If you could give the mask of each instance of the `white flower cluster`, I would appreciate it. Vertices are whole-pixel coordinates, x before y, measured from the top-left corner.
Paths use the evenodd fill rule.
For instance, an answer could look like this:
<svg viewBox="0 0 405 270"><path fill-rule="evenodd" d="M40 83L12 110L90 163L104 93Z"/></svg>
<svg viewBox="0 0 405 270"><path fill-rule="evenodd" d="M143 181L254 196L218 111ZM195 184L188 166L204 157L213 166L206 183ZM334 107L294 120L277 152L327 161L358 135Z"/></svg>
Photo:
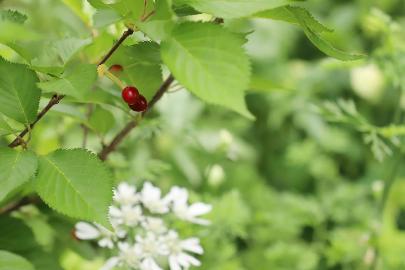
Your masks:
<svg viewBox="0 0 405 270"><path fill-rule="evenodd" d="M202 225L209 225L208 221L199 217L211 211L211 206L203 203L188 204L188 193L185 188L173 187L167 195L162 197L161 190L146 181L141 191L137 192L136 187L123 182L114 191L114 205L110 207L109 214L114 233L97 224L91 224L84 222L77 223L75 227L75 235L81 240L97 240L100 247L111 249L116 255L108 259L101 270L108 270L117 267L126 267L130 269L145 270L162 270L163 265L167 265L172 270L188 269L192 266L200 266L200 261L188 253L202 254L203 250L198 239L194 237L185 239L181 239L177 231L166 226L166 219L171 214L181 220Z"/></svg>

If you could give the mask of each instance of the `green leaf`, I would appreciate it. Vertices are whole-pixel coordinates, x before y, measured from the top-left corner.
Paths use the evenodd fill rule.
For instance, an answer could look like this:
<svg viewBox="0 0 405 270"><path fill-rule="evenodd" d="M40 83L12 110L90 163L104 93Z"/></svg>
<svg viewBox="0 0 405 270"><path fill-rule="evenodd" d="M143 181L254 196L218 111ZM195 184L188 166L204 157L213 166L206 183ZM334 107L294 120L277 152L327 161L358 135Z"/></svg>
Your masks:
<svg viewBox="0 0 405 270"><path fill-rule="evenodd" d="M330 56L344 61L357 60L365 57L362 55L346 53L335 48L320 35L321 33L326 32L331 32L332 30L323 25L312 16L306 9L299 7L286 6L258 13L253 16L254 17L271 19L278 20L282 20L291 23L300 25L303 29L306 35L315 46L320 50L326 54Z"/></svg>
<svg viewBox="0 0 405 270"><path fill-rule="evenodd" d="M136 86L149 101L162 83L161 60L159 46L157 43L149 42L143 42L132 46L124 46L120 47L110 60L106 63L110 65L115 64L121 64L123 68L122 74L115 74L127 83L127 84Z"/></svg>
<svg viewBox="0 0 405 270"><path fill-rule="evenodd" d="M119 14L113 10L111 9L100 9L102 10L97 10L93 17L94 25L95 27L99 28L104 27L117 22L121 20L121 18Z"/></svg>
<svg viewBox="0 0 405 270"><path fill-rule="evenodd" d="M27 68L27 66L19 64L10 63L0 57L0 112L13 119L22 123L29 124L36 118L41 91L36 85L38 79L35 73Z"/></svg>
<svg viewBox="0 0 405 270"><path fill-rule="evenodd" d="M67 95L74 97L79 99L84 97L89 91L97 78L97 70L95 65L85 64L87 65L80 65L72 70L71 73L67 73L63 74L62 78L53 80L45 82L41 82L36 85L46 93L55 93Z"/></svg>
<svg viewBox="0 0 405 270"><path fill-rule="evenodd" d="M247 117L252 118L252 116L246 107L244 97L244 91L248 88L250 76L250 65L249 60L242 47L244 40L238 36L231 33L221 26L207 23L184 23L175 28L170 38L162 43L162 47L161 51L163 60L178 81L189 90L206 102L223 106L238 112Z"/></svg>
<svg viewBox="0 0 405 270"><path fill-rule="evenodd" d="M0 227L2 231L0 235L0 249L6 249L13 252L20 253L24 253L31 250L35 249L37 246L33 233L29 227L25 223L19 219L5 215L1 215L0 218Z"/></svg>
<svg viewBox="0 0 405 270"><path fill-rule="evenodd" d="M301 26L301 22L297 17L301 18L302 22L304 22L306 26L316 33L320 33L325 31L328 32L332 32L333 30L325 26L313 17L313 15L303 8L299 7L288 6L284 6L278 8L267 10L253 15L253 17L270 19L283 21Z"/></svg>
<svg viewBox="0 0 405 270"><path fill-rule="evenodd" d="M4 250L0 250L0 270L34 270L34 268L31 263L24 258L20 256Z"/></svg>
<svg viewBox="0 0 405 270"><path fill-rule="evenodd" d="M62 0L62 2L72 10L85 24L89 25L90 23L90 19L88 15L84 10L85 10L84 3L85 5L85 1L79 0Z"/></svg>
<svg viewBox="0 0 405 270"><path fill-rule="evenodd" d="M208 13L218 17L225 18L235 18L246 17L253 14L261 11L278 7L285 5L292 2L294 0L186 0L181 2L185 3L193 7L197 10L201 12Z"/></svg>
<svg viewBox="0 0 405 270"><path fill-rule="evenodd" d="M0 187L1 185L0 194L0 202L11 192L22 185L30 179L34 174L37 168L37 157L32 152L24 151L20 152L10 148L4 147L0 147Z"/></svg>
<svg viewBox="0 0 405 270"><path fill-rule="evenodd" d="M14 10L0 10L0 20L3 21L8 21L20 24L22 24L27 20L27 16L26 15Z"/></svg>
<svg viewBox="0 0 405 270"><path fill-rule="evenodd" d="M7 122L1 114L0 116L0 136L3 136L15 133L18 130L13 129Z"/></svg>
<svg viewBox="0 0 405 270"><path fill-rule="evenodd" d="M112 176L104 164L98 159L96 155L81 149L76 149L72 150L58 150L48 155L39 158L38 174L34 181L36 190L41 197L49 206L62 213L74 218L97 222L106 227L111 227L108 220L108 209L112 200L112 191L113 183Z"/></svg>
<svg viewBox="0 0 405 270"><path fill-rule="evenodd" d="M320 50L326 54L337 59L344 61L350 61L357 60L361 59L365 57L365 55L355 54L348 53L337 49L332 46L329 42L324 39L319 35L309 28L305 26L304 31L307 36L312 43ZM300 18L301 23L303 23L301 19Z"/></svg>
<svg viewBox="0 0 405 270"><path fill-rule="evenodd" d="M29 51L32 68L36 70L41 72L55 74L59 74L63 71L66 64L80 51L86 46L90 44L91 38L83 39L72 37L67 38L46 42L44 45L43 43L33 44L33 48ZM41 53L37 57L37 51L41 48Z"/></svg>
<svg viewBox="0 0 405 270"><path fill-rule="evenodd" d="M166 38L171 32L175 24L174 19L176 17L173 11L169 0L156 0L156 9L155 14L151 17L145 22L139 22L135 24L138 28L152 39L156 41L160 41Z"/></svg>
<svg viewBox="0 0 405 270"><path fill-rule="evenodd" d="M99 9L104 9L108 8L108 4L105 3L101 0L87 0L94 8Z"/></svg>
<svg viewBox="0 0 405 270"><path fill-rule="evenodd" d="M137 20L140 19L144 12L144 1L124 0L118 0L111 4L108 4L103 1L99 0L89 0L89 3L99 11L97 12L106 13L106 12L111 15L114 13L118 15L123 19L133 19ZM152 10L153 6L152 0L147 2L148 5L145 13L146 14ZM112 12L107 12L111 10Z"/></svg>
<svg viewBox="0 0 405 270"><path fill-rule="evenodd" d="M114 126L115 120L114 122L114 117L110 111L105 110L98 106L97 106L95 110L93 112L89 120L90 127L96 131L97 132L103 134L107 133Z"/></svg>
<svg viewBox="0 0 405 270"><path fill-rule="evenodd" d="M119 0L114 3L110 5L114 10L124 18L129 18L138 19L142 16L144 9L144 1L123 0ZM150 1L148 1L148 5Z"/></svg>

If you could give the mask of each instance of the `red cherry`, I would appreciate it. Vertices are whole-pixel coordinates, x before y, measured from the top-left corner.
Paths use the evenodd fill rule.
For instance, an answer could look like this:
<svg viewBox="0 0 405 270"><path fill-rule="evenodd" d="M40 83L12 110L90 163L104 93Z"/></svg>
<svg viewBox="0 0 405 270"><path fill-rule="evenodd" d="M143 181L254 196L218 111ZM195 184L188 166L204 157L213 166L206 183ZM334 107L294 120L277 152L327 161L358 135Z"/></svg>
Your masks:
<svg viewBox="0 0 405 270"><path fill-rule="evenodd" d="M122 90L122 97L125 102L129 104L133 104L137 101L139 96L139 92L138 92L137 88L130 86L126 87Z"/></svg>
<svg viewBox="0 0 405 270"><path fill-rule="evenodd" d="M130 104L129 106L133 111L142 112L146 110L148 106L147 100L146 99L143 95L139 95L138 99L137 100L134 104Z"/></svg>
<svg viewBox="0 0 405 270"><path fill-rule="evenodd" d="M113 64L115 65L112 65L109 69L110 72L114 72L116 73L121 72L123 71L123 67L122 66L118 64Z"/></svg>

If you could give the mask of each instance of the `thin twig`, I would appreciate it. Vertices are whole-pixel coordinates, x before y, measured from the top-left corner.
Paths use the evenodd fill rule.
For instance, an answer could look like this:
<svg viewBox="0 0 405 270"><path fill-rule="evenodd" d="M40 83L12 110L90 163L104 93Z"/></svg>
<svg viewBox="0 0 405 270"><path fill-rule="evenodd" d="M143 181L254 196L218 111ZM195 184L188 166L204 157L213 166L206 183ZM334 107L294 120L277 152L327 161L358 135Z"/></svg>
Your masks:
<svg viewBox="0 0 405 270"><path fill-rule="evenodd" d="M140 118L138 122L132 120L126 124L124 128L118 133L108 145L103 146L103 147L99 154L99 158L104 161L108 158L109 154L115 150L118 146L129 134L134 128L138 126L139 121L148 113L161 98L166 91L167 91L174 80L174 78L171 74L162 84L157 91L149 103L147 110L142 113L142 118Z"/></svg>
<svg viewBox="0 0 405 270"><path fill-rule="evenodd" d="M113 54L118 48L128 37L134 33L134 30L129 28L123 33L121 37L110 50L102 59L98 64L98 66L104 64Z"/></svg>
<svg viewBox="0 0 405 270"><path fill-rule="evenodd" d="M9 147L13 148L18 146L24 144L23 137L30 131L28 130L32 130L37 123L37 122L41 120L46 113L55 105L59 103L64 97L64 95L54 95L50 100L48 103L41 111L37 116L34 122L33 122L19 134L15 140L8 145Z"/></svg>

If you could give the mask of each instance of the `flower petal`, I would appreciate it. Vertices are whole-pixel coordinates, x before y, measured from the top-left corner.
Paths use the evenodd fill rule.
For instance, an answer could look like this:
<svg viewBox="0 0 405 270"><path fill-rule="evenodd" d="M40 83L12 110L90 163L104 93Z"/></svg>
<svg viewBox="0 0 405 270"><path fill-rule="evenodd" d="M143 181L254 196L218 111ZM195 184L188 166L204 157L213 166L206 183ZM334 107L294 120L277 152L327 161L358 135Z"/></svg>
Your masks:
<svg viewBox="0 0 405 270"><path fill-rule="evenodd" d="M114 267L118 265L119 261L118 257L111 257L111 258L106 261L106 262L100 270L110 270L114 268Z"/></svg>
<svg viewBox="0 0 405 270"><path fill-rule="evenodd" d="M99 237L100 235L99 229L98 231L97 228L90 224L86 222L78 222L75 226L75 234L79 239L86 240L95 239Z"/></svg>

